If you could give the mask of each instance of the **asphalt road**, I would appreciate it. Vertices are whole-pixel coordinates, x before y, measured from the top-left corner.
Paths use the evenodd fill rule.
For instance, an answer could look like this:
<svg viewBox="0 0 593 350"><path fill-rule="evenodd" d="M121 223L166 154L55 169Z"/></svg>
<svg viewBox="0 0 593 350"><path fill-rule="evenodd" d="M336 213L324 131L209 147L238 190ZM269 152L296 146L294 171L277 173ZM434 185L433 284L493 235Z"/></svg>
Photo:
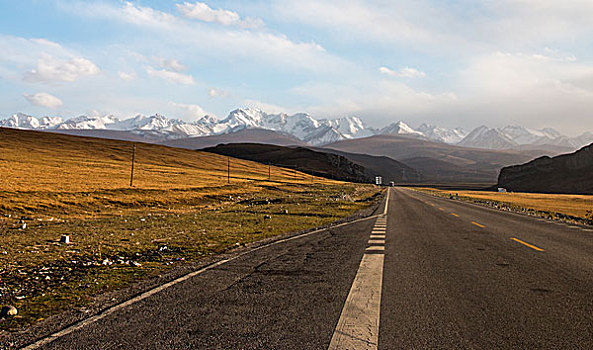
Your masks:
<svg viewBox="0 0 593 350"><path fill-rule="evenodd" d="M387 215L373 218L259 249L214 267L63 335L40 347L46 349L300 349L377 349L464 348L488 349L509 348L593 348L593 231L417 193L407 189L391 188Z"/></svg>

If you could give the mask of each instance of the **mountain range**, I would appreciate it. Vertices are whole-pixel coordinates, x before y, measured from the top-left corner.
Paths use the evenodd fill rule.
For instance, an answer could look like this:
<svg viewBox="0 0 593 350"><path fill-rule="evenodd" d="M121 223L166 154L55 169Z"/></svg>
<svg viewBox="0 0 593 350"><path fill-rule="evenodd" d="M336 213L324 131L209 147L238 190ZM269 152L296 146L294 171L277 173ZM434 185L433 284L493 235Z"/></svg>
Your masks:
<svg viewBox="0 0 593 350"><path fill-rule="evenodd" d="M140 139L149 142L167 142L180 139L230 134L247 129L261 129L274 131L312 146L319 146L345 140L367 137L375 135L401 135L466 147L500 150L515 149L550 149L556 152L568 152L593 142L593 133L586 132L576 137L568 137L551 128L535 130L519 126L507 126L502 128L478 127L469 132L462 128L448 129L424 123L415 129L401 121L379 128L368 127L360 118L352 116L335 119L317 119L307 113L287 114L269 114L257 109L244 108L234 110L222 121L207 115L194 122L188 122L178 119L171 119L159 114L150 116L140 115L124 120L112 115L100 116L81 116L66 120L59 117L36 117L20 113L15 114L6 119L0 121L0 127L49 131L81 135L128 139L136 141Z"/></svg>

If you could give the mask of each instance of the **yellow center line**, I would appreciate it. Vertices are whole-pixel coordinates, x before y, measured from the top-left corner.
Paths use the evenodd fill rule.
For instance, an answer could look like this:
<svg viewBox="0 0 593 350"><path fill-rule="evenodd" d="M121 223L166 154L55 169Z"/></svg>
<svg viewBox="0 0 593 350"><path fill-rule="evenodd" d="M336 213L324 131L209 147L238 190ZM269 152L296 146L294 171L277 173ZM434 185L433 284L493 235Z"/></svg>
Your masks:
<svg viewBox="0 0 593 350"><path fill-rule="evenodd" d="M474 221L472 221L472 224L481 228L485 228L487 226L478 223Z"/></svg>
<svg viewBox="0 0 593 350"><path fill-rule="evenodd" d="M456 217L459 217L459 215L455 213L452 213L450 214Z"/></svg>
<svg viewBox="0 0 593 350"><path fill-rule="evenodd" d="M537 251L544 252L542 251L546 251L545 250L533 245L518 239L514 237L512 237L511 240L515 241L528 247Z"/></svg>

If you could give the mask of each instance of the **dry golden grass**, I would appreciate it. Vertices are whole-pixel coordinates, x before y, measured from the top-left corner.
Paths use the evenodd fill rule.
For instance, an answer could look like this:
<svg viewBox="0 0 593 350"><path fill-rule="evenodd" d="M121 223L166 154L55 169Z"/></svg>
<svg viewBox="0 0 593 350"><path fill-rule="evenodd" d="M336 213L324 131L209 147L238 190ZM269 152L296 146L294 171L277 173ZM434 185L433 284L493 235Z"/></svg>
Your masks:
<svg viewBox="0 0 593 350"><path fill-rule="evenodd" d="M0 129L0 191L35 191L80 192L100 190L128 188L130 180L130 170L132 154L132 143L128 142L8 129ZM137 143L134 176L134 188L159 189L209 187L227 184L227 157L214 154L151 144ZM266 180L268 176L268 166L244 160L231 159L231 183L235 184L252 180ZM331 181L314 177L288 169L272 167L272 180L297 183L312 181L327 183L336 183Z"/></svg>
<svg viewBox="0 0 593 350"><path fill-rule="evenodd" d="M520 193L506 193L475 191L451 191L428 188L418 189L428 191L442 196L446 196L457 193L462 197L479 200L500 202L519 207L543 212L564 214L586 219L593 209L593 195L576 195L554 194Z"/></svg>

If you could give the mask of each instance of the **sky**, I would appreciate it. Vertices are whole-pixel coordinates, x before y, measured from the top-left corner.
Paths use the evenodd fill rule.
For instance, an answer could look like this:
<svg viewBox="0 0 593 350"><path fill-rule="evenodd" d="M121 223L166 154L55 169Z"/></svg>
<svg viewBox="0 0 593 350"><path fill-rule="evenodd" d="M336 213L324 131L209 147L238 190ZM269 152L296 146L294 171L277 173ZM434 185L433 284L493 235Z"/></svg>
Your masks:
<svg viewBox="0 0 593 350"><path fill-rule="evenodd" d="M242 107L259 108L269 113L307 112L318 118L357 116L371 126L379 127L401 119L415 126L425 122L445 127L471 128L484 124L497 128L509 124L535 128L552 127L571 136L593 130L593 0L422 0L405 1L383 0L298 0L140 1L0 0L0 119L16 113L70 117L85 114L113 114L123 119L138 114L158 113L192 122L207 113L223 119L231 110Z"/></svg>

